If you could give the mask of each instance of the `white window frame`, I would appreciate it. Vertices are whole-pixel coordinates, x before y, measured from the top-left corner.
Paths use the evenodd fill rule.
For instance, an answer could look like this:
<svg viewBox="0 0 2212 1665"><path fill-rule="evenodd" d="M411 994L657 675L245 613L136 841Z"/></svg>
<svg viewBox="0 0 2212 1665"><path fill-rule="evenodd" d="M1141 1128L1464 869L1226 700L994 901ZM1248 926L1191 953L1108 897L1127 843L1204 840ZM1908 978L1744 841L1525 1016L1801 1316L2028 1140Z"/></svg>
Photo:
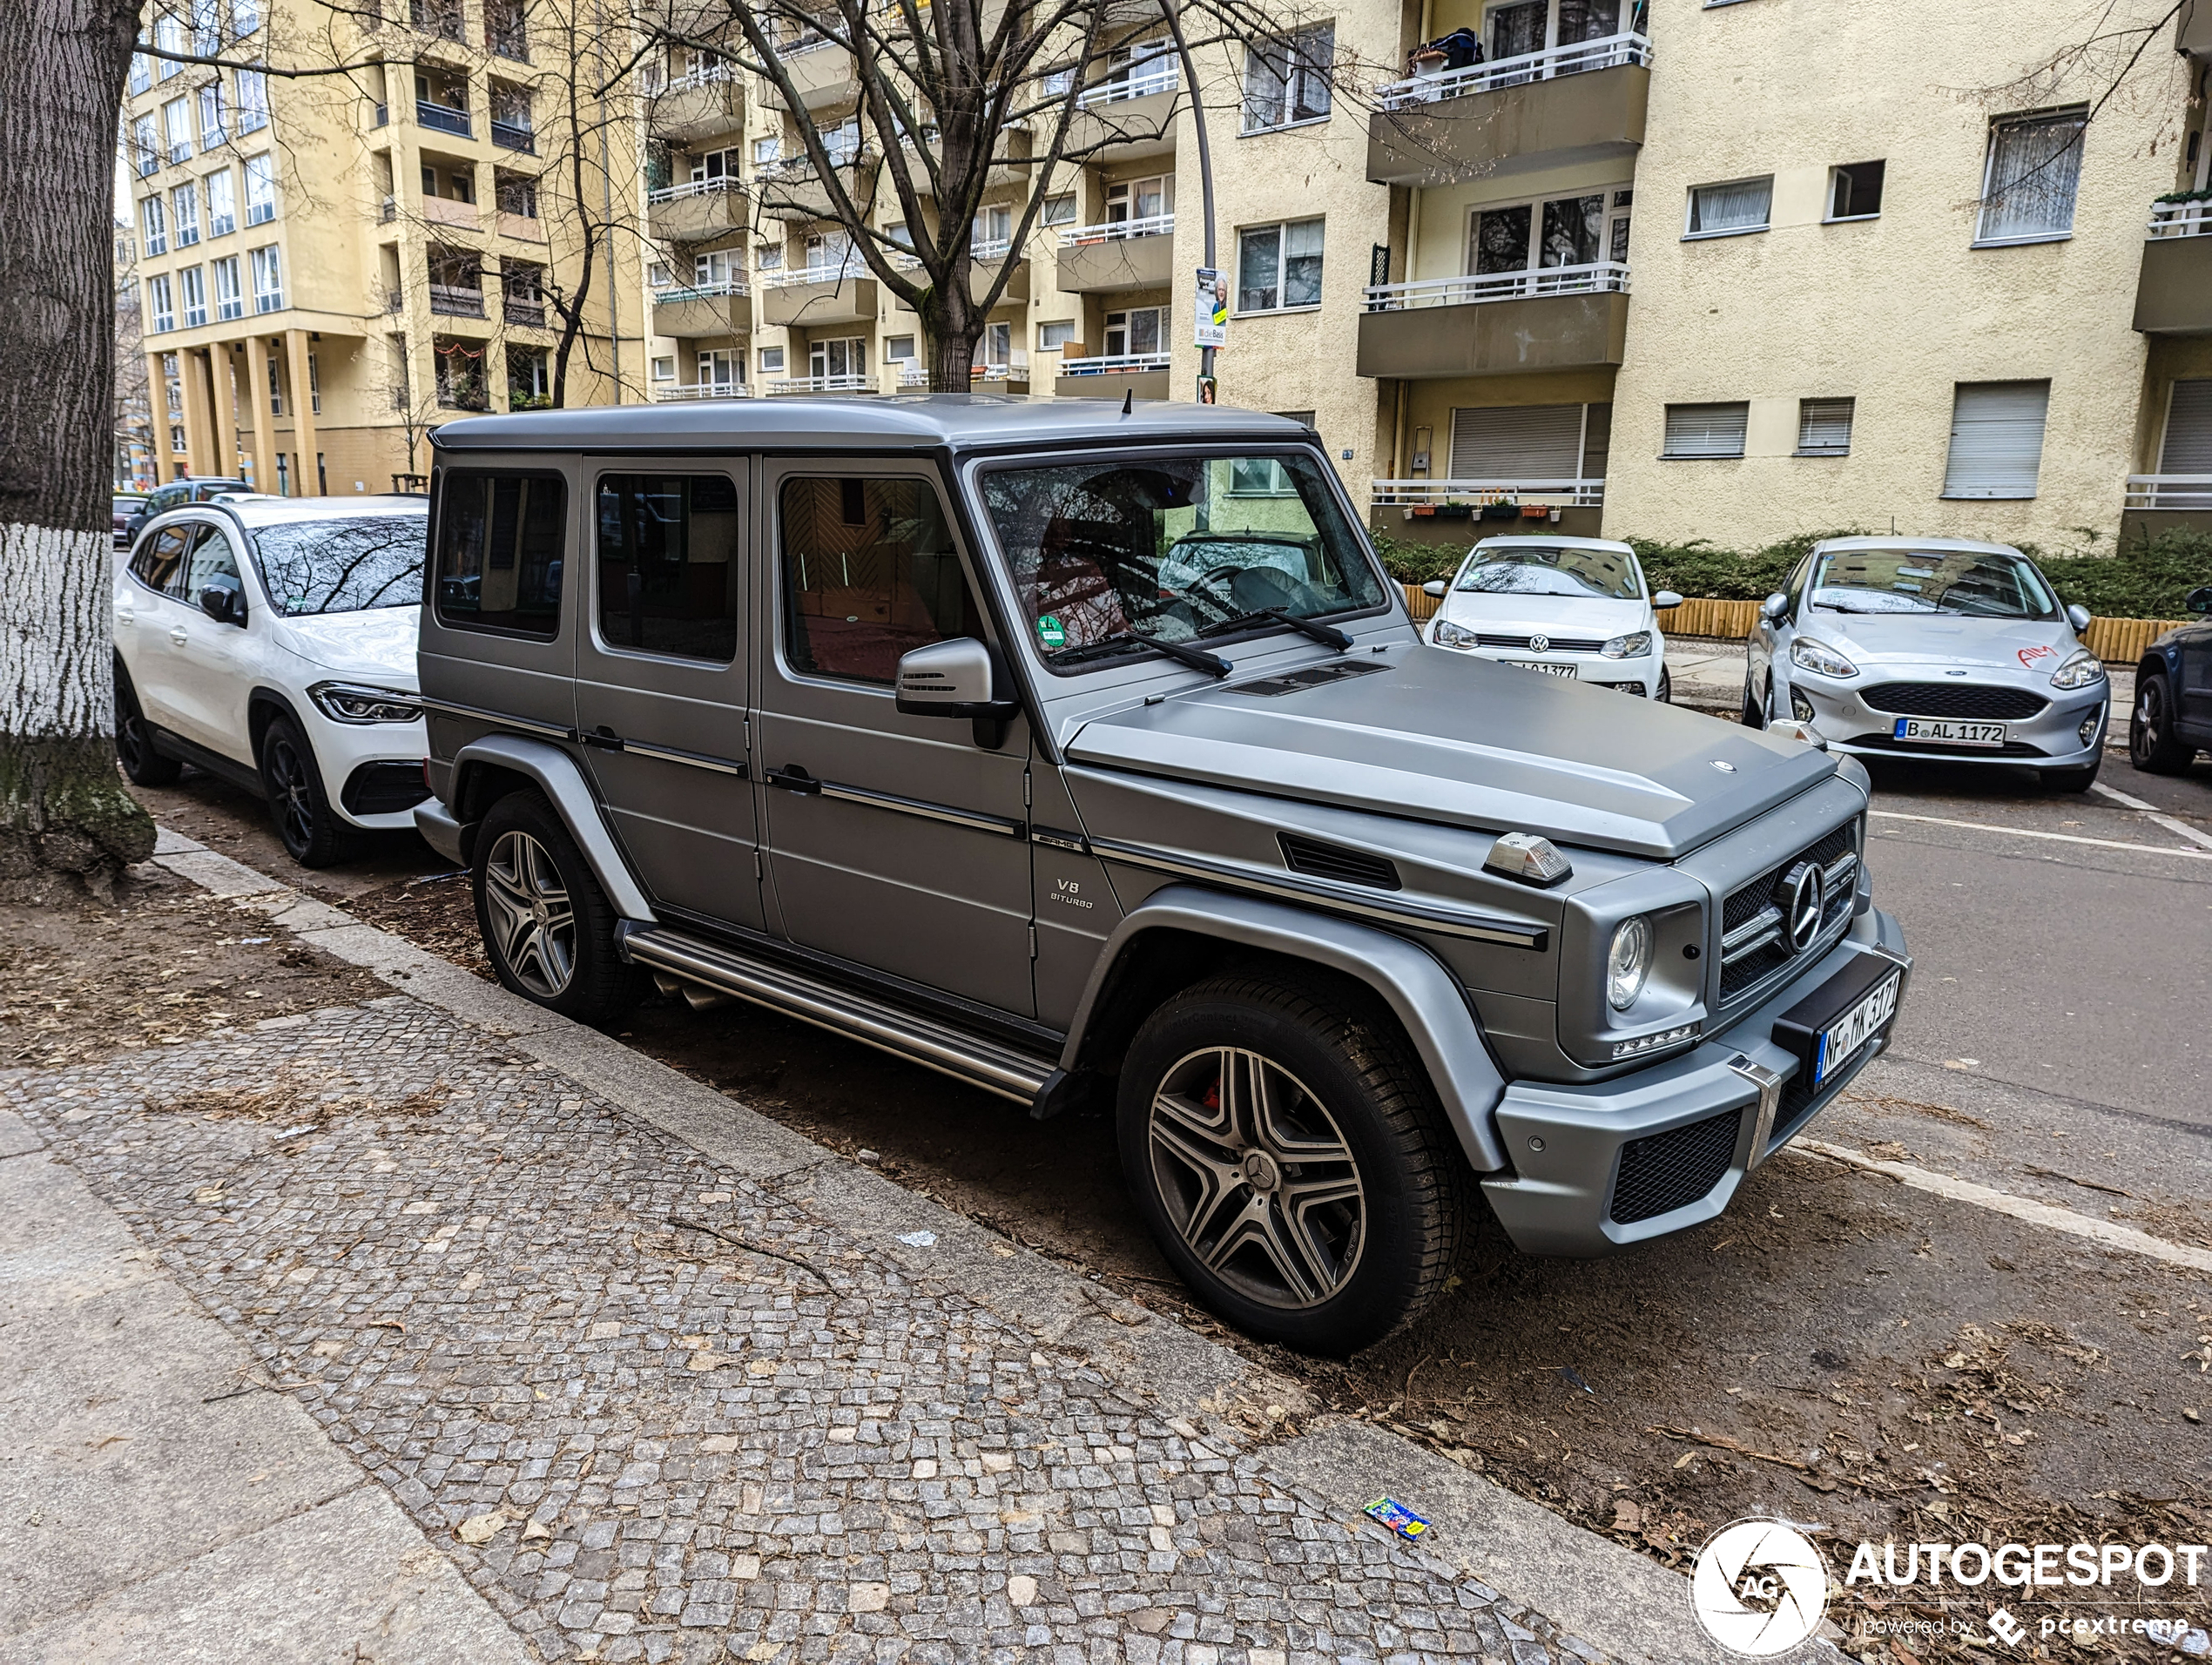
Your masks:
<svg viewBox="0 0 2212 1665"><path fill-rule="evenodd" d="M1041 320L1037 326L1037 351L1061 351L1068 343L1076 340L1081 326L1077 320Z"/></svg>
<svg viewBox="0 0 2212 1665"><path fill-rule="evenodd" d="M285 310L281 257L279 245L268 245L250 251L254 312L258 314Z"/></svg>
<svg viewBox="0 0 2212 1665"><path fill-rule="evenodd" d="M185 35L183 22L172 13L165 12L157 18L154 30L154 44L165 51L180 53L185 51ZM165 82L180 73L185 66L172 59L157 60L157 74L158 80Z"/></svg>
<svg viewBox="0 0 2212 1665"><path fill-rule="evenodd" d="M218 322L243 319L246 315L246 305L239 259L235 254L213 260L209 262L215 318Z"/></svg>
<svg viewBox="0 0 2212 1665"><path fill-rule="evenodd" d="M745 355L741 348L709 348L698 351L695 361L697 385L723 388L743 388L745 383Z"/></svg>
<svg viewBox="0 0 2212 1665"><path fill-rule="evenodd" d="M212 150L227 141L222 83L219 77L198 88L195 98L200 147L203 152Z"/></svg>
<svg viewBox="0 0 2212 1665"><path fill-rule="evenodd" d="M201 237L196 183L188 181L173 188L171 193L171 225L175 245L178 249L198 246Z"/></svg>
<svg viewBox="0 0 2212 1665"><path fill-rule="evenodd" d="M884 342L882 356L886 365L914 362L917 359L918 338L913 334L887 336Z"/></svg>
<svg viewBox="0 0 2212 1665"><path fill-rule="evenodd" d="M744 271L741 254L736 250L718 250L695 254L693 258L693 287L705 288L741 280Z"/></svg>
<svg viewBox="0 0 2212 1665"><path fill-rule="evenodd" d="M1670 401L1665 408L1665 425L1661 461L1693 461L1741 460L1746 453L1749 401ZM1741 413L1741 425L1735 450L1698 449L1674 450L1675 412L1720 412L1731 410Z"/></svg>
<svg viewBox="0 0 2212 1665"><path fill-rule="evenodd" d="M1774 175L1743 176L1734 179L1703 182L1689 186L1686 193L1684 227L1682 240L1703 240L1764 233L1770 229L1772 221ZM1697 229L1699 193L1705 192L1764 184L1767 192L1764 215L1757 224L1706 229Z"/></svg>
<svg viewBox="0 0 2212 1665"><path fill-rule="evenodd" d="M268 125L270 112L266 75L259 71L242 69L237 71L237 131L240 136L260 130Z"/></svg>
<svg viewBox="0 0 2212 1665"><path fill-rule="evenodd" d="M1543 209L1553 202L1579 201L1594 195L1603 198L1604 226L1595 265L1614 261L1612 251L1615 241L1625 241L1626 227L1633 217L1632 185L1625 184L1548 193L1541 196L1480 204L1467 209L1462 240L1464 275L1476 276L1476 233L1480 215L1527 207L1531 214L1527 265L1519 270L1527 272L1562 269L1541 265ZM1509 278L1510 271L1484 275Z"/></svg>
<svg viewBox="0 0 2212 1665"><path fill-rule="evenodd" d="M179 97L163 104L161 116L165 159L172 166L188 160L192 155L192 99Z"/></svg>
<svg viewBox="0 0 2212 1665"><path fill-rule="evenodd" d="M688 182L699 185L716 180L725 180L734 184L741 178L742 154L738 146L727 146L711 152L697 153L691 158L687 172Z"/></svg>
<svg viewBox="0 0 2212 1665"><path fill-rule="evenodd" d="M1883 211L1879 206L1871 211L1839 215L1833 212L1838 185L1846 176L1848 169L1869 166L1879 161L1883 167L1882 198L1886 202L1888 184L1885 158L1873 158L1859 163L1831 165L1829 172L1824 200L1824 224L1852 224L1880 218Z"/></svg>
<svg viewBox="0 0 2212 1665"><path fill-rule="evenodd" d="M158 125L154 117L149 115L136 118L132 127L132 145L135 170L138 179L147 178L158 172L163 162Z"/></svg>
<svg viewBox="0 0 2212 1665"><path fill-rule="evenodd" d="M226 166L203 177L203 183L206 201L206 235L211 239L233 233L237 228L237 204L235 181L232 170Z"/></svg>
<svg viewBox="0 0 2212 1665"><path fill-rule="evenodd" d="M1106 187L1104 200L1106 225L1119 224L1136 219L1151 219L1174 213L1174 172L1169 171L1156 174L1149 174L1112 183ZM1136 213L1138 187L1157 185L1160 206L1150 215Z"/></svg>
<svg viewBox="0 0 2212 1665"><path fill-rule="evenodd" d="M1841 396L1804 397L1799 400L1797 445L1792 455L1801 457L1822 458L1850 455L1856 417L1855 398ZM1839 410L1843 438L1841 445L1816 445L1808 443L1808 435L1817 422L1835 422Z"/></svg>
<svg viewBox="0 0 2212 1665"><path fill-rule="evenodd" d="M671 354L652 357L650 361L650 379L656 383L673 383L676 380L676 356Z"/></svg>
<svg viewBox="0 0 2212 1665"><path fill-rule="evenodd" d="M172 284L168 274L163 273L152 275L147 280L147 314L152 333L167 333L175 330L176 321Z"/></svg>
<svg viewBox="0 0 2212 1665"><path fill-rule="evenodd" d="M250 227L273 221L278 212L277 184L273 152L265 152L246 159L244 199L246 210L245 225Z"/></svg>
<svg viewBox="0 0 2212 1665"><path fill-rule="evenodd" d="M2078 210L2080 167L2087 140L2089 111L2077 105L2054 110L2021 112L1994 118L1990 122L1975 236L1971 246L1977 248L2016 246L2070 239ZM2067 172L2066 226L2061 229L2045 229L2023 233L1991 233L1990 226L1999 198L1996 182L2000 145L2006 135L2063 125L2073 125L2076 137L2059 153L2070 158Z"/></svg>
<svg viewBox="0 0 2212 1665"><path fill-rule="evenodd" d="M784 374L786 361L786 350L784 346L761 346L758 350L759 372L763 376Z"/></svg>
<svg viewBox="0 0 2212 1665"><path fill-rule="evenodd" d="M1247 44L1241 100L1240 138L1328 123L1333 117L1332 85L1334 24L1332 20ZM1299 114L1300 99L1318 85L1318 104L1305 104L1306 113ZM1262 98L1271 101L1268 112L1258 108Z"/></svg>
<svg viewBox="0 0 2212 1665"><path fill-rule="evenodd" d="M158 192L140 199L140 222L145 255L151 257L167 253L167 225L165 200Z"/></svg>
<svg viewBox="0 0 2212 1665"><path fill-rule="evenodd" d="M1946 453L1944 486L1939 495L1944 500L1977 502L2033 500L2039 494L2040 461L2047 444L2050 385L2048 379L2031 378L2008 382L1962 382L1954 385L1954 401L1951 435ZM2038 421L2034 473L2026 489L1954 489L1952 480L1961 463L1955 455L1959 439L1961 396L1970 389L1979 392L2003 388L2041 389L2040 415Z"/></svg>
<svg viewBox="0 0 2212 1665"><path fill-rule="evenodd" d="M867 336L857 336L817 339L809 342L808 361L810 379L831 376L864 376L867 374ZM828 367L833 355L832 348L845 348L846 368L835 371Z"/></svg>
<svg viewBox="0 0 2212 1665"><path fill-rule="evenodd" d="M1323 301L1319 296L1311 302L1289 303L1286 299L1286 271L1291 258L1287 247L1291 229L1295 226L1317 226L1322 227L1322 277L1317 283L1317 290L1325 280L1325 216L1305 216L1298 219L1239 227L1237 232L1236 266L1230 278L1235 287L1236 316L1258 316L1319 310ZM1271 233L1276 239L1274 287L1277 301L1273 306L1246 306L1243 279L1246 239Z"/></svg>
<svg viewBox="0 0 2212 1665"><path fill-rule="evenodd" d="M1171 309L1160 306L1125 308L1106 313L1103 320L1103 356L1109 358L1149 356L1169 352L1168 319ZM1156 345L1149 349L1138 349L1130 344L1134 319L1145 313L1156 317ZM1116 354L1109 341L1117 329L1123 336L1122 350Z"/></svg>
<svg viewBox="0 0 2212 1665"><path fill-rule="evenodd" d="M209 320L206 280L202 267L196 264L180 268L176 274L178 278L182 321L185 329L204 327Z"/></svg>
<svg viewBox="0 0 2212 1665"><path fill-rule="evenodd" d="M1078 212L1076 194L1069 192L1047 197L1042 206L1039 224L1048 226L1075 223Z"/></svg>

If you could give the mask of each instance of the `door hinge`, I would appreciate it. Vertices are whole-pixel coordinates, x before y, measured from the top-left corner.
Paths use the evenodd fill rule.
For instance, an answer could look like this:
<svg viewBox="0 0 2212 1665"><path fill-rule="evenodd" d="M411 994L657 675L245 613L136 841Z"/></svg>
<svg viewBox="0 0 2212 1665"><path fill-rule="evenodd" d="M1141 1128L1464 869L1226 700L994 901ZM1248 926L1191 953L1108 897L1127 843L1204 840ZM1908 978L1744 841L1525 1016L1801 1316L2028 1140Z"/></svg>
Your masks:
<svg viewBox="0 0 2212 1665"><path fill-rule="evenodd" d="M1028 944L1029 958L1034 961L1038 958L1038 940L1036 927L1033 922L1028 927Z"/></svg>
<svg viewBox="0 0 2212 1665"><path fill-rule="evenodd" d="M759 851L756 848L752 853L752 863L756 881L762 880L765 877L763 864Z"/></svg>

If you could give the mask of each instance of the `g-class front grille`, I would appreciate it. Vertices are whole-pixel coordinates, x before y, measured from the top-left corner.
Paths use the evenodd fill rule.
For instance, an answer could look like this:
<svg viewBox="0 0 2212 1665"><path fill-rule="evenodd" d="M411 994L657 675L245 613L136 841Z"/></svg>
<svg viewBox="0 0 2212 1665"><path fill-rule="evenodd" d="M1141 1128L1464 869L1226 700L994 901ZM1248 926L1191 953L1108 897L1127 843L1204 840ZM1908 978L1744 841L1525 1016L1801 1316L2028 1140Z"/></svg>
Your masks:
<svg viewBox="0 0 2212 1665"><path fill-rule="evenodd" d="M1861 691L1861 699L1871 709L1890 713L1944 718L1986 720L2019 720L2033 717L2046 708L2049 701L2027 689L1959 683L1897 682L1877 684Z"/></svg>
<svg viewBox="0 0 2212 1665"><path fill-rule="evenodd" d="M1724 1005L1796 957L1803 948L1791 939L1791 909L1797 895L1792 880L1801 863L1810 861L1823 871L1824 890L1819 923L1812 941L1824 943L1838 923L1849 917L1856 886L1859 823L1855 819L1837 827L1796 854L1729 893L1722 905L1720 998Z"/></svg>
<svg viewBox="0 0 2212 1665"><path fill-rule="evenodd" d="M1734 1158L1743 1112L1730 1112L1623 1144L1608 1212L1615 1223L1629 1224L1656 1217L1700 1201L1721 1182Z"/></svg>
<svg viewBox="0 0 2212 1665"><path fill-rule="evenodd" d="M1296 873L1337 882L1393 891L1403 887L1395 865L1386 858L1298 834L1282 832L1277 835L1286 866Z"/></svg>

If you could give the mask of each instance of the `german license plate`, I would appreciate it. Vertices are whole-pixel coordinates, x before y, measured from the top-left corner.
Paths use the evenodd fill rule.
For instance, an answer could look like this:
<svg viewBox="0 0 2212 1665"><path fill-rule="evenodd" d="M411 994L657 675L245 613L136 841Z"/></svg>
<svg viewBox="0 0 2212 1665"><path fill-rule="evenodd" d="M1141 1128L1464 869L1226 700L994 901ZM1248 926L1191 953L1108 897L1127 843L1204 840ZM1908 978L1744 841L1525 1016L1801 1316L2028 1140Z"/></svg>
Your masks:
<svg viewBox="0 0 2212 1665"><path fill-rule="evenodd" d="M1836 1023L1820 1034L1814 1051L1812 1079L1816 1088L1826 1084L1895 1015L1902 978L1902 970L1893 974L1853 1006Z"/></svg>
<svg viewBox="0 0 2212 1665"><path fill-rule="evenodd" d="M2000 748L2007 743L2008 731L2005 724L1908 718L1898 718L1894 720L1893 738L1900 741L1953 746Z"/></svg>
<svg viewBox="0 0 2212 1665"><path fill-rule="evenodd" d="M1567 663L1507 659L1501 662L1507 664L1542 673L1573 679L1578 677L1577 668L1574 664Z"/></svg>
<svg viewBox="0 0 2212 1665"><path fill-rule="evenodd" d="M1862 954L1777 1021L1773 1033L1776 1041L1794 1052L1799 1058L1803 1080L1817 1089L1831 1083L1896 1015L1904 973L1898 962L1872 954Z"/></svg>

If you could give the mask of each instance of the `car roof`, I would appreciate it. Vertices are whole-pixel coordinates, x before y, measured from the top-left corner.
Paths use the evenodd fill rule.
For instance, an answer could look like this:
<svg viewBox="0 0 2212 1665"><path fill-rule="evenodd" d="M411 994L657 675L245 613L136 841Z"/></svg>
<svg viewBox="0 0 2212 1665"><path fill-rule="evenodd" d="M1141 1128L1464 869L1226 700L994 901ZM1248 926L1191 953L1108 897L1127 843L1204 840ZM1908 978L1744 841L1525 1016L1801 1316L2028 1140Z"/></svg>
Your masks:
<svg viewBox="0 0 2212 1665"><path fill-rule="evenodd" d="M1840 537L1823 540L1813 546L1814 552L1887 549L1952 550L1961 552L1999 553L2021 556L2021 551L2013 546L1993 542L1952 537L1918 537L1888 535Z"/></svg>
<svg viewBox="0 0 2212 1665"><path fill-rule="evenodd" d="M1290 419L1232 408L1163 401L1136 401L1126 416L1118 399L926 394L888 396L748 398L687 403L537 411L467 419L441 425L431 437L437 451L752 448L879 450L887 446L974 448L1036 447L1118 442L1211 441L1233 435L1282 443L1310 439L1312 429Z"/></svg>
<svg viewBox="0 0 2212 1665"><path fill-rule="evenodd" d="M181 506L172 513L184 517L218 509L231 516L249 529L386 514L424 514L428 500L421 495L385 494L294 498L267 495L241 493L206 503Z"/></svg>
<svg viewBox="0 0 2212 1665"><path fill-rule="evenodd" d="M1633 556L1635 552L1630 544L1618 541L1546 534L1531 534L1494 535L1480 540L1473 547L1476 549L1500 545L1527 543L1595 549Z"/></svg>

